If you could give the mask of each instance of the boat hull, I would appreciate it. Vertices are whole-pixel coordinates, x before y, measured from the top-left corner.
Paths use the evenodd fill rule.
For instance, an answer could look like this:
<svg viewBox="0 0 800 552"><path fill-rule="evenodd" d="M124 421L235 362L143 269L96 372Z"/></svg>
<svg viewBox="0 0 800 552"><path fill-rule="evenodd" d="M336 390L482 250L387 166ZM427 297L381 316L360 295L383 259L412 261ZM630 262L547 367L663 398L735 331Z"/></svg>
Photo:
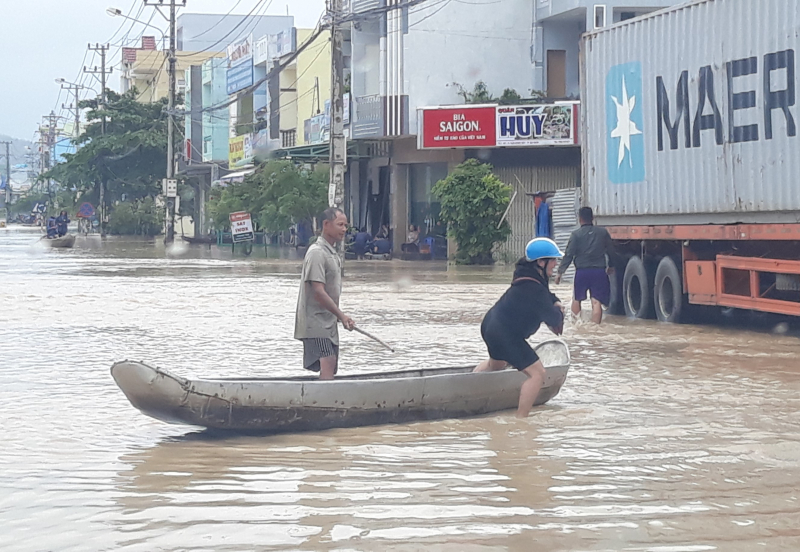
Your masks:
<svg viewBox="0 0 800 552"><path fill-rule="evenodd" d="M255 379L186 379L139 362L123 361L112 366L111 374L132 405L147 415L166 422L242 432L272 433L374 425L473 416L516 408L520 387L527 376L513 369L488 373L472 373L472 367L435 369L344 376L331 381L322 381L311 377ZM554 340L538 345L537 349L546 367L546 380L535 404L543 404L558 394L566 378L569 367L569 353L562 341Z"/></svg>
<svg viewBox="0 0 800 552"><path fill-rule="evenodd" d="M60 237L54 238L48 238L44 237L41 241L46 245L51 248L72 248L74 244L76 239L75 235L70 234L66 234Z"/></svg>

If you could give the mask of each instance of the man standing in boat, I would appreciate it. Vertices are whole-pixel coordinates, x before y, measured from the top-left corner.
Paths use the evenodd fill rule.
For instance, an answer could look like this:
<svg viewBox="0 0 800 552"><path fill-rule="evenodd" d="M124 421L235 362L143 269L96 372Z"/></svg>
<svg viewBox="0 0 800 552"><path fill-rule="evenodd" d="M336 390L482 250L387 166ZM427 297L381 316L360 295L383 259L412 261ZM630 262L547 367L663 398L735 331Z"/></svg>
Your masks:
<svg viewBox="0 0 800 552"><path fill-rule="evenodd" d="M345 238L348 226L347 217L341 209L330 207L322 213L322 235L308 248L303 263L297 307L294 337L302 341L304 349L303 364L304 368L320 373L320 379L333 379L338 369L339 342L337 321L341 321L346 329L352 331L356 323L341 311L338 305L342 286L342 268L340 258L334 246Z"/></svg>

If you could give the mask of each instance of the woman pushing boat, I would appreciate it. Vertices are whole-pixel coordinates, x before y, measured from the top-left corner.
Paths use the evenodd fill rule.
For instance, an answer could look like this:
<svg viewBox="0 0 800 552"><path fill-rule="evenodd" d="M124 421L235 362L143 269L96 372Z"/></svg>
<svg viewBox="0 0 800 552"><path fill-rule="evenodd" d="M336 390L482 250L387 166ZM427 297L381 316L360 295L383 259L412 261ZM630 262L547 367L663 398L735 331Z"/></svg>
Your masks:
<svg viewBox="0 0 800 552"><path fill-rule="evenodd" d="M564 255L555 243L547 238L535 238L526 245L525 257L517 261L511 286L485 316L481 325L481 334L487 346L490 358L477 366L475 372L495 371L505 369L508 364L529 376L521 386L517 417L527 417L544 382L545 367L527 340L544 323L557 335L562 334L564 313L560 300L549 289L549 282L558 261Z"/></svg>

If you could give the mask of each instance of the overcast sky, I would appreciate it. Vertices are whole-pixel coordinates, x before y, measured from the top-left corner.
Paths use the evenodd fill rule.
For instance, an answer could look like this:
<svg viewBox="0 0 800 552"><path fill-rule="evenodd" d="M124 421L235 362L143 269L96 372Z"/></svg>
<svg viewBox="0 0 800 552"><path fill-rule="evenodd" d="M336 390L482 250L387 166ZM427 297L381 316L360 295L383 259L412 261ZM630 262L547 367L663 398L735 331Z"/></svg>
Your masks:
<svg viewBox="0 0 800 552"><path fill-rule="evenodd" d="M27 0L16 2L0 0L2 8L2 30L0 34L0 45L6 54L0 57L0 133L23 139L31 139L43 116L55 109L57 114L62 111L62 105L71 103L67 90L59 96L60 86L53 81L58 77L79 83L92 77L80 74L84 65L99 65L99 56L92 61L92 52L84 59L88 44L110 42L115 66L119 63L118 47L124 38L134 46L145 27L119 17L109 17L106 8L114 7L146 21L150 20L153 8L143 6L145 0ZM295 17L295 25L302 28L313 27L324 9L325 0L187 0L187 6L178 13L219 13L249 14L256 7L255 13L266 15L285 15L287 11ZM116 67L109 81L109 88L119 89L119 73ZM151 24L166 28L166 21L156 13Z"/></svg>

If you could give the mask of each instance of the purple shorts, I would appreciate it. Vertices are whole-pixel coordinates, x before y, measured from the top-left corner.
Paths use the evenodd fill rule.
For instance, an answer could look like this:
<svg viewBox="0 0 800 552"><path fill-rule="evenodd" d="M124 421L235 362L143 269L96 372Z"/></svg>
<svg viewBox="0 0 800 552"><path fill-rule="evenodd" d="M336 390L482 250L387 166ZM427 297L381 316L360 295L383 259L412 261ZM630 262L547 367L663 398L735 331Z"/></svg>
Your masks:
<svg viewBox="0 0 800 552"><path fill-rule="evenodd" d="M574 281L574 299L577 301L583 301L587 299L587 292L590 294L591 298L597 300L605 306L608 306L610 299L610 282L605 270L601 268L590 268L588 269L577 269Z"/></svg>

